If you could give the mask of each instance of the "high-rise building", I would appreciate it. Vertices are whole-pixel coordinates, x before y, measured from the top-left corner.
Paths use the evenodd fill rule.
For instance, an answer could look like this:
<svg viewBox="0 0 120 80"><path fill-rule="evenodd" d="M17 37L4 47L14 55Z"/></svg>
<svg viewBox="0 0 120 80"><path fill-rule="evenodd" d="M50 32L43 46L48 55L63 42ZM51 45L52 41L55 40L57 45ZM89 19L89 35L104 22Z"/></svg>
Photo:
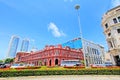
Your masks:
<svg viewBox="0 0 120 80"><path fill-rule="evenodd" d="M81 42L81 38L76 38L74 39L62 44L63 47L67 46L74 49L82 49L84 56L84 58L85 62L84 60L86 67L90 67L90 65L101 64L105 63L104 62L104 55L105 51L104 53L104 47L101 46L101 45L93 43L93 42L83 39L82 40Z"/></svg>
<svg viewBox="0 0 120 80"><path fill-rule="evenodd" d="M14 58L16 55L17 47L18 49L19 37L14 35L13 35L10 40L8 50L7 57L10 58Z"/></svg>
<svg viewBox="0 0 120 80"><path fill-rule="evenodd" d="M23 52L27 52L29 47L29 39L25 39L22 41L21 50Z"/></svg>
<svg viewBox="0 0 120 80"><path fill-rule="evenodd" d="M104 31L104 33L106 37L106 39L108 46L109 49L108 52L110 54L112 62L114 65L120 65L120 5L108 11L103 15L102 20L102 24Z"/></svg>

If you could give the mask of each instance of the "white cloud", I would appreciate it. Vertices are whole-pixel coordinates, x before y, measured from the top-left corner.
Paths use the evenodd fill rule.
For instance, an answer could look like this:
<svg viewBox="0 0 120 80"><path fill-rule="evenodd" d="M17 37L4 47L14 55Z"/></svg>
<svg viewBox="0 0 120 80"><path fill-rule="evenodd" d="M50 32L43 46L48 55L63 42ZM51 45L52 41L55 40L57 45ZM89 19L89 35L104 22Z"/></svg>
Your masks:
<svg viewBox="0 0 120 80"><path fill-rule="evenodd" d="M56 25L52 22L51 21L48 27L48 30L51 31L54 37L58 37L65 36L65 32L64 34L62 30L61 32Z"/></svg>
<svg viewBox="0 0 120 80"><path fill-rule="evenodd" d="M120 0L112 0L112 7L116 7L116 6L120 5Z"/></svg>

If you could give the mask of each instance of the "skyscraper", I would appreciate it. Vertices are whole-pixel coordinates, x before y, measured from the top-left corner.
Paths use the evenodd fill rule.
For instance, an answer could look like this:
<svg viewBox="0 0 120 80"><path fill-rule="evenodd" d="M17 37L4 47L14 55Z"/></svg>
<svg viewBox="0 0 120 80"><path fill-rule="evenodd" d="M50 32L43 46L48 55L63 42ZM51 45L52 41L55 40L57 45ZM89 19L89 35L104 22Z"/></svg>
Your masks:
<svg viewBox="0 0 120 80"><path fill-rule="evenodd" d="M28 51L29 43L29 39L25 39L22 41L21 50L23 52L27 52Z"/></svg>
<svg viewBox="0 0 120 80"><path fill-rule="evenodd" d="M14 35L13 35L10 40L8 50L7 57L10 58L14 58L15 57L18 46L19 41L19 37Z"/></svg>

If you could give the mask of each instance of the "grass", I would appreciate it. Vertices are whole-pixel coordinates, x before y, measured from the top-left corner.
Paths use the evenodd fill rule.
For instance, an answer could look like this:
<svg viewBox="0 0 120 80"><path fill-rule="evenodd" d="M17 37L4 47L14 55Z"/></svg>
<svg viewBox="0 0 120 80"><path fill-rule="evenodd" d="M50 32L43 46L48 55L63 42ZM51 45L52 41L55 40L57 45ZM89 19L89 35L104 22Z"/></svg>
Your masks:
<svg viewBox="0 0 120 80"><path fill-rule="evenodd" d="M42 67L38 69L41 70L69 70L63 67L57 67L59 66L53 67L41 66Z"/></svg>

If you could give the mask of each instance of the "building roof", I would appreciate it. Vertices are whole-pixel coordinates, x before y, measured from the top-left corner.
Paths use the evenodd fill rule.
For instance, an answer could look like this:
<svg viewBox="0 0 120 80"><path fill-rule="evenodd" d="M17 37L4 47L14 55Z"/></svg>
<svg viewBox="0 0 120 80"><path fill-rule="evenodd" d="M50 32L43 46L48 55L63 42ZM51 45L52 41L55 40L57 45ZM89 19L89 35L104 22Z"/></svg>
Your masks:
<svg viewBox="0 0 120 80"><path fill-rule="evenodd" d="M106 14L111 11L116 9L120 7L120 5L117 6L107 11Z"/></svg>

